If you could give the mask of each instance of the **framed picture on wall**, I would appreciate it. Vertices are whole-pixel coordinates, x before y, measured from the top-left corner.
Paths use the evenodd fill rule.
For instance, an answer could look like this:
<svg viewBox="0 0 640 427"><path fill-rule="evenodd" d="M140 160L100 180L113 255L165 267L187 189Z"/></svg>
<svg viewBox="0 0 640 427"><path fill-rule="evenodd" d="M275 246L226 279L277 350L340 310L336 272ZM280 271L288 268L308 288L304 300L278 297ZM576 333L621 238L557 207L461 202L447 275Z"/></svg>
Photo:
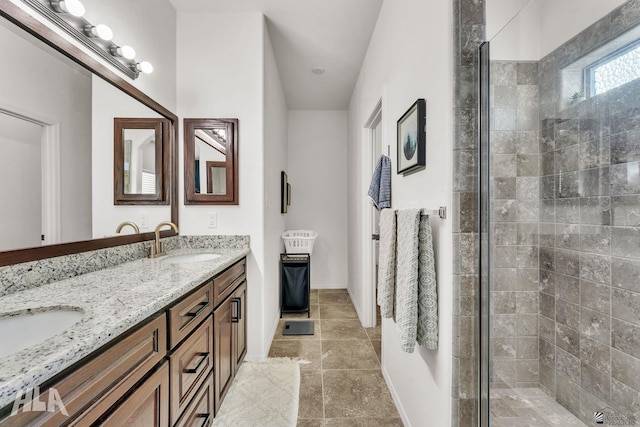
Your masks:
<svg viewBox="0 0 640 427"><path fill-rule="evenodd" d="M289 186L288 182L288 178L286 172L281 171L281 213L286 214L288 210L288 191L289 193L288 186Z"/></svg>
<svg viewBox="0 0 640 427"><path fill-rule="evenodd" d="M426 125L426 100L421 98L416 101L404 114L397 122L397 173L405 175L424 169L425 165Z"/></svg>

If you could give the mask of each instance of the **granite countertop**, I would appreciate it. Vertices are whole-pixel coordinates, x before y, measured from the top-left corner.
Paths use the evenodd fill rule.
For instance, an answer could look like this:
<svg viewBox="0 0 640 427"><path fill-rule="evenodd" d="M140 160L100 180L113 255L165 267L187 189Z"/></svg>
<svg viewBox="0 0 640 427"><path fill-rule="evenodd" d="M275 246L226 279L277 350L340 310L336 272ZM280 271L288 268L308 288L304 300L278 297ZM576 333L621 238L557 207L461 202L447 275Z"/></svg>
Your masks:
<svg viewBox="0 0 640 427"><path fill-rule="evenodd" d="M0 408L12 403L18 392L39 385L168 305L248 254L249 248L236 249L182 249L168 252L168 256L192 253L218 253L220 257L212 261L176 264L166 262L167 257L152 259L141 259L35 288L0 297L0 317L10 314L20 314L30 311L45 311L51 309L69 309L81 311L85 314L80 321L59 334L36 345L0 359Z"/></svg>

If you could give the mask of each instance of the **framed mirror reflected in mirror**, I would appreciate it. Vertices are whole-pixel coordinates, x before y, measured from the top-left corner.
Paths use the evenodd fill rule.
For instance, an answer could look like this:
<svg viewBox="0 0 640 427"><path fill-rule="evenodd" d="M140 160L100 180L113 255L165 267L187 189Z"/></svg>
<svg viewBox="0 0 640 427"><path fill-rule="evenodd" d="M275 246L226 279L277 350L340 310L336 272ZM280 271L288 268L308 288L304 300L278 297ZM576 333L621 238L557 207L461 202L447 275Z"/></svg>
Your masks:
<svg viewBox="0 0 640 427"><path fill-rule="evenodd" d="M168 153L169 121L165 119L135 118L114 118L114 204L119 205L144 204L167 204L169 199L167 178L168 162Z"/></svg>
<svg viewBox="0 0 640 427"><path fill-rule="evenodd" d="M239 205L238 176L238 119L192 119L186 118L184 122L184 128L185 204L206 204Z"/></svg>

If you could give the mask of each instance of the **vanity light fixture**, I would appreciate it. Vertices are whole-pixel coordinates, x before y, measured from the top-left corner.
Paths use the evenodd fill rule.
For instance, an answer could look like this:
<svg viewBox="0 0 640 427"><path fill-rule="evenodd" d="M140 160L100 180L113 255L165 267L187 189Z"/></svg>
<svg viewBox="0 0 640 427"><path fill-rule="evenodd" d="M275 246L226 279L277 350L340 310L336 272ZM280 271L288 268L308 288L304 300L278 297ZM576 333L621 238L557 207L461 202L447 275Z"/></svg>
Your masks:
<svg viewBox="0 0 640 427"><path fill-rule="evenodd" d="M84 18L85 8L80 0L20 0L65 32L86 49L96 55L102 60L132 79L136 79L142 71L147 74L153 72L153 67L146 61L135 61L136 53L132 46L116 44L112 40L113 32L107 25L101 24L95 25Z"/></svg>
<svg viewBox="0 0 640 427"><path fill-rule="evenodd" d="M136 54L135 49L134 50L131 46L125 45L123 46L116 46L111 48L111 54L114 56L119 57L123 57L129 60L131 60L135 58Z"/></svg>
<svg viewBox="0 0 640 427"><path fill-rule="evenodd" d="M141 61L143 62L136 63L135 66L137 70L137 71L142 72L146 74L150 74L153 72L153 68L152 64L146 61Z"/></svg>
<svg viewBox="0 0 640 427"><path fill-rule="evenodd" d="M91 25L86 25L84 30L86 35L90 37L96 37L101 39L105 41L110 41L113 37L113 32L108 26L103 24L100 24L95 26Z"/></svg>
<svg viewBox="0 0 640 427"><path fill-rule="evenodd" d="M51 0L51 5L56 12L63 13L68 13L76 17L82 17L85 13L85 8L83 4L78 0Z"/></svg>

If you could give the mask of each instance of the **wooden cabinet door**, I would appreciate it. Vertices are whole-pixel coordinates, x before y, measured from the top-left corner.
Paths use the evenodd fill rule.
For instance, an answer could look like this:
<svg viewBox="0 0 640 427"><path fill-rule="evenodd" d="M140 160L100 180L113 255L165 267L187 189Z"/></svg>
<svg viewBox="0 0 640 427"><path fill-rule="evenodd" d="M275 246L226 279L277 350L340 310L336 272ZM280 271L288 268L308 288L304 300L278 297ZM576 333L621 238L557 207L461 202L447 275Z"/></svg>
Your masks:
<svg viewBox="0 0 640 427"><path fill-rule="evenodd" d="M215 381L215 410L217 414L222 401L232 382L234 374L234 365L235 359L233 346L234 342L233 335L232 308L234 305L231 298L228 298L214 310L214 345L215 359L214 363Z"/></svg>
<svg viewBox="0 0 640 427"><path fill-rule="evenodd" d="M159 369L146 380L107 417L101 421L100 425L105 426L125 426L148 427L165 427L169 425L169 373L168 364L165 362Z"/></svg>
<svg viewBox="0 0 640 427"><path fill-rule="evenodd" d="M233 333L234 345L234 376L246 353L246 338L247 322L246 318L247 312L247 304L246 300L247 290L247 284L245 281L234 293L232 299L234 307L232 307L233 313L232 319L234 323Z"/></svg>

